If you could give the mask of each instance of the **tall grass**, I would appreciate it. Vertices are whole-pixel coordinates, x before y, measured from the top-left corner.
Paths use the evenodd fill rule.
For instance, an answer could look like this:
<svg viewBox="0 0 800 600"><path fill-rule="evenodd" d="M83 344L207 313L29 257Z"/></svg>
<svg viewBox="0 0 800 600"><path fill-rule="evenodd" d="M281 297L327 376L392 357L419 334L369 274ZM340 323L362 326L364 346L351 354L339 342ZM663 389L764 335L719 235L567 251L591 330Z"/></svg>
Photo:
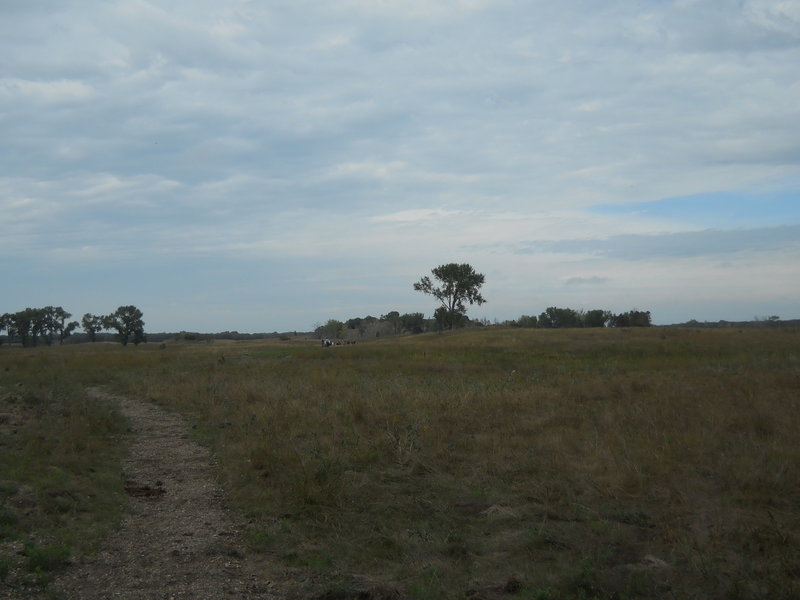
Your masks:
<svg viewBox="0 0 800 600"><path fill-rule="evenodd" d="M220 460L220 474L236 506L252 517L251 548L269 554L276 569L293 573L315 590L344 597L366 587L394 588L411 597L452 598L468 595L567 598L685 597L790 598L800 593L800 510L800 401L800 337L797 330L698 331L677 329L538 331L489 329L382 341L328 349L289 343L188 346L146 350L159 361L124 373L119 380L124 389L190 415L196 437L212 445Z"/></svg>

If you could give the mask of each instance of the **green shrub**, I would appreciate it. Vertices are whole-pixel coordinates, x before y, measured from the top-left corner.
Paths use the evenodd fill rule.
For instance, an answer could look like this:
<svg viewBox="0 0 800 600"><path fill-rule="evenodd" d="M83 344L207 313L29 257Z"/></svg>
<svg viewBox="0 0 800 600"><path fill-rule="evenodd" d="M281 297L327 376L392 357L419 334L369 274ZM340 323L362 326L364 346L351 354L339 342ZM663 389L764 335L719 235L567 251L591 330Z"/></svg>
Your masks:
<svg viewBox="0 0 800 600"><path fill-rule="evenodd" d="M68 565L71 553L68 547L60 545L54 545L40 546L33 544L29 544L25 546L25 554L27 557L27 562L26 566L29 571L35 573L46 573L58 570Z"/></svg>

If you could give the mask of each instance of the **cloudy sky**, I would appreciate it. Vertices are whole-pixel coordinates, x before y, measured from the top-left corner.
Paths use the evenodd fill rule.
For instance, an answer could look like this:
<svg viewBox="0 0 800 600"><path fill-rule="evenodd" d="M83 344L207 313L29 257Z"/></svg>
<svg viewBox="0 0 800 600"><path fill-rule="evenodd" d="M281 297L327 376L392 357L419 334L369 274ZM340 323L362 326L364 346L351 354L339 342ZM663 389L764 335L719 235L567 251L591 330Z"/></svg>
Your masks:
<svg viewBox="0 0 800 600"><path fill-rule="evenodd" d="M439 263L467 262L486 275L485 305L469 310L472 317L503 320L542 312L547 306L651 311L655 323L779 316L800 319L800 3L796 0L568 0L1 0L0 10L0 312L57 304L76 315L108 313L130 303L143 310L147 331L304 331L326 321L398 311L432 313L436 303L411 287Z"/></svg>

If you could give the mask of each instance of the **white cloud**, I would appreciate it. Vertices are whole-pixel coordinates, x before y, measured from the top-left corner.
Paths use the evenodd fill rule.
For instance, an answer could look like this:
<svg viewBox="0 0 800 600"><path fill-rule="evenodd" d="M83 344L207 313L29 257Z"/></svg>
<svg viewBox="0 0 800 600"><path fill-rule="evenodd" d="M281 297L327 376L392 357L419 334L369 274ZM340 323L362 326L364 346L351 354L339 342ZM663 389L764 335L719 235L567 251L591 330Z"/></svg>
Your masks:
<svg viewBox="0 0 800 600"><path fill-rule="evenodd" d="M795 38L800 39L800 4L793 0L783 0L779 1L769 0L750 0L744 4L744 14L754 22L764 27L788 34Z"/></svg>
<svg viewBox="0 0 800 600"><path fill-rule="evenodd" d="M219 21L210 27L210 32L212 36L222 38L227 40L241 38L249 33L249 29L240 23L228 21Z"/></svg>
<svg viewBox="0 0 800 600"><path fill-rule="evenodd" d="M330 171L330 176L335 177L364 177L378 179L385 179L397 176L408 167L405 162L399 161L385 163L363 162L352 162L336 165Z"/></svg>
<svg viewBox="0 0 800 600"><path fill-rule="evenodd" d="M93 89L83 82L63 79L51 81L32 81L15 78L0 79L0 99L7 101L18 99L28 102L42 102L46 104L55 104L77 102L87 100L93 96Z"/></svg>
<svg viewBox="0 0 800 600"><path fill-rule="evenodd" d="M461 213L459 211L455 211L440 209L412 209L384 215L371 217L369 220L375 223L411 223L423 221L430 221L436 219L450 218Z"/></svg>
<svg viewBox="0 0 800 600"><path fill-rule="evenodd" d="M566 279L565 285L569 286L576 285L599 285L604 284L610 281L609 277L592 276L584 277L574 276Z"/></svg>
<svg viewBox="0 0 800 600"><path fill-rule="evenodd" d="M117 191L130 186L130 183L123 182L119 177L111 174L100 174L92 180L94 181L87 181L84 187L75 190L73 194L79 196L96 196L107 193Z"/></svg>
<svg viewBox="0 0 800 600"><path fill-rule="evenodd" d="M480 11L495 6L500 6L507 3L501 0L440 0L436 2L431 2L424 0L346 0L340 4L344 9L366 14L374 14L389 17L404 19L422 20L451 18L455 15Z"/></svg>
<svg viewBox="0 0 800 600"><path fill-rule="evenodd" d="M541 252L600 257L606 256L611 258L636 261L667 258L683 258L699 256L736 255L776 251L785 248L800 252L800 224L794 225L733 230L708 230L651 234L626 234L595 238L580 238L543 241L520 242L515 245L516 251L523 253Z"/></svg>

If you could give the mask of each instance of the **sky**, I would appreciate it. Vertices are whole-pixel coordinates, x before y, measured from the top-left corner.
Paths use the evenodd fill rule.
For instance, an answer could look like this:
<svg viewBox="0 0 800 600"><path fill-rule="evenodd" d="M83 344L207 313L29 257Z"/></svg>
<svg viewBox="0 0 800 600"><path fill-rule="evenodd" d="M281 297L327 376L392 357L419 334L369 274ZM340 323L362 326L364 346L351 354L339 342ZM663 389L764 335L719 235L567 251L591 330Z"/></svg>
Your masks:
<svg viewBox="0 0 800 600"><path fill-rule="evenodd" d="M485 276L484 305L469 307L469 317L501 321L540 313L550 306L614 311L650 310L655 324L800 316L800 2L796 0L326 0L0 0L0 313L54 304L74 314L106 314L131 303L143 311L146 331L307 331L328 320L411 312L432 316L437 301L413 290L413 284L441 263L468 263Z"/></svg>

